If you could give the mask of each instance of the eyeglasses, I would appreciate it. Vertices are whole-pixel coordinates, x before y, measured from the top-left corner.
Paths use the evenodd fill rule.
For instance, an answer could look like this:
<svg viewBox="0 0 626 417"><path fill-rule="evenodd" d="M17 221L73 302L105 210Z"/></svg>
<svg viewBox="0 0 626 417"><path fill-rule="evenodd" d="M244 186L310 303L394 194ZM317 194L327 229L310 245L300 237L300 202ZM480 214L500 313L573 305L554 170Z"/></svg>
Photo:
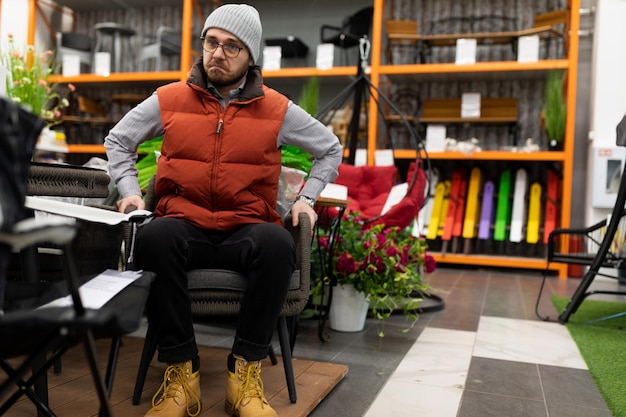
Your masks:
<svg viewBox="0 0 626 417"><path fill-rule="evenodd" d="M246 49L244 48L233 45L227 44L221 44L214 41L208 40L202 38L202 46L205 51L213 53L216 51L218 47L222 47L225 56L231 58L236 58L239 54L241 50Z"/></svg>

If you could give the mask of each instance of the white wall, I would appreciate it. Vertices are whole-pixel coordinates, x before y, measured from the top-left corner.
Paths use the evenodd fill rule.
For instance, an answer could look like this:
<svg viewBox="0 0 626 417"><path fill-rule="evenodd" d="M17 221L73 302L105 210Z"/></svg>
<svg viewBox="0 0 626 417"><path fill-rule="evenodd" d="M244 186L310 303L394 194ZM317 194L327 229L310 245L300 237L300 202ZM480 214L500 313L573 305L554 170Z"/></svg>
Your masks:
<svg viewBox="0 0 626 417"><path fill-rule="evenodd" d="M28 29L27 25L28 17L28 0L4 0L0 3L2 4L0 27L0 38L2 46L6 45L6 41L8 34L12 34L15 37L17 45L25 45L27 40L27 33Z"/></svg>
<svg viewBox="0 0 626 417"><path fill-rule="evenodd" d="M0 37L0 47L5 45L8 34L12 34L16 41L16 45L23 48L26 45L28 36L28 16L29 0L2 0L1 4ZM71 14L67 13L60 13L57 9L56 11L44 3L40 3L40 8L41 12L36 11L36 26L35 43L38 50L54 49L54 34L49 32L41 13L45 14L48 21L52 20L52 25L55 30L70 31L72 24Z"/></svg>
<svg viewBox="0 0 626 417"><path fill-rule="evenodd" d="M588 190L588 205L589 209L586 223L591 224L603 218L610 213L611 209L600 209L592 207L591 189L603 185L596 183L598 179L593 172L593 147L606 148L615 147L616 126L626 112L626 0L597 0L593 52L591 102L589 156Z"/></svg>

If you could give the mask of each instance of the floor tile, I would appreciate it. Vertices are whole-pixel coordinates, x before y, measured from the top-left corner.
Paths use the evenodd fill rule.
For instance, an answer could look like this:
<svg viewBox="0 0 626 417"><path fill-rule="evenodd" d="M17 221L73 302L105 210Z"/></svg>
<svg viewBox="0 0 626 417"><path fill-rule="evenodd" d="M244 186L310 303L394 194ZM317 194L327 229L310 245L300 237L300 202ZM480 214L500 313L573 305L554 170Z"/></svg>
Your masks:
<svg viewBox="0 0 626 417"><path fill-rule="evenodd" d="M572 406L585 407L608 410L606 405L590 373L584 370L550 366L538 365L539 372L545 396L546 402L548 406L555 405L562 405L566 404Z"/></svg>
<svg viewBox="0 0 626 417"><path fill-rule="evenodd" d="M458 417L547 417L547 413L545 405L543 401L531 400L522 398L475 392L466 390L463 395L458 413Z"/></svg>
<svg viewBox="0 0 626 417"><path fill-rule="evenodd" d="M486 393L543 401L544 399L539 372L536 364L498 360L474 357L469 368L467 381L465 387L467 390Z"/></svg>
<svg viewBox="0 0 626 417"><path fill-rule="evenodd" d="M425 384L417 384L390 380L364 417L381 417L385 416L404 417L456 417L463 390L458 388L430 386Z"/></svg>
<svg viewBox="0 0 626 417"><path fill-rule="evenodd" d="M567 367L582 369L588 369L566 327L561 324L527 320L522 320L482 316L478 328L474 356L488 358Z"/></svg>

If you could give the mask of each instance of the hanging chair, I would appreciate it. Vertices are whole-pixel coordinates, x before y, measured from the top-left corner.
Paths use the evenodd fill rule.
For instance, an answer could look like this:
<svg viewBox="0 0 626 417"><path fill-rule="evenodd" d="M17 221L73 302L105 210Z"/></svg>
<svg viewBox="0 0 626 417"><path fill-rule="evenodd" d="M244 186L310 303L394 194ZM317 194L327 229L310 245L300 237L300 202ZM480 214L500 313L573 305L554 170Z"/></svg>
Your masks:
<svg viewBox="0 0 626 417"><path fill-rule="evenodd" d="M358 211L365 222L365 226L370 227L377 224L383 224L387 227L398 227L402 229L411 225L422 207L425 199L424 192L427 181L425 172L420 161L415 161L410 164L407 176L406 191L401 200L384 212L385 205L394 186L399 186L401 191L405 188L399 184L399 174L396 166L354 166L343 162L339 168L339 175L334 183L346 186L348 190L348 204L345 211Z"/></svg>

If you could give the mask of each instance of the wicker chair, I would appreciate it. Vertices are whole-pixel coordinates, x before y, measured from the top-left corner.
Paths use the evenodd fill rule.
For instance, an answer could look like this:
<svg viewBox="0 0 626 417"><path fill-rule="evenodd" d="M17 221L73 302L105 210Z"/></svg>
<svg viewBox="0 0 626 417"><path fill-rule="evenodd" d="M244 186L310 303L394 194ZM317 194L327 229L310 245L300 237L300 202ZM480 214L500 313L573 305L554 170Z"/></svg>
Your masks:
<svg viewBox="0 0 626 417"><path fill-rule="evenodd" d="M32 162L30 166L27 182L27 194L34 196L89 198L106 198L109 194L110 177L104 170L75 166ZM76 237L72 243L79 275L83 276L99 273L106 269L118 269L122 239L123 227L78 221L79 230ZM32 254L21 253L20 269L27 268L32 265L41 267L39 275L45 281L55 281L63 278L61 257L45 253L37 254ZM18 271L10 270L10 277L21 273Z"/></svg>
<svg viewBox="0 0 626 417"><path fill-rule="evenodd" d="M310 221L306 214L299 217L299 225L296 229L291 226L291 216L285 218L285 227L291 232L297 247L297 261L298 269L293 273L286 301L281 312L277 327L290 401L294 404L297 399L291 354L294 346L298 317L307 304L310 287L310 248L311 244ZM198 319L214 317L234 317L238 315L242 298L247 284L246 277L234 271L211 269L190 270L188 276L192 313ZM133 398L133 405L139 404L149 365L156 351L156 329L149 325L140 363ZM153 177L147 189L145 198L147 210L155 210L156 200ZM273 364L277 363L272 349L270 349L270 358ZM290 323L289 327L287 317Z"/></svg>

